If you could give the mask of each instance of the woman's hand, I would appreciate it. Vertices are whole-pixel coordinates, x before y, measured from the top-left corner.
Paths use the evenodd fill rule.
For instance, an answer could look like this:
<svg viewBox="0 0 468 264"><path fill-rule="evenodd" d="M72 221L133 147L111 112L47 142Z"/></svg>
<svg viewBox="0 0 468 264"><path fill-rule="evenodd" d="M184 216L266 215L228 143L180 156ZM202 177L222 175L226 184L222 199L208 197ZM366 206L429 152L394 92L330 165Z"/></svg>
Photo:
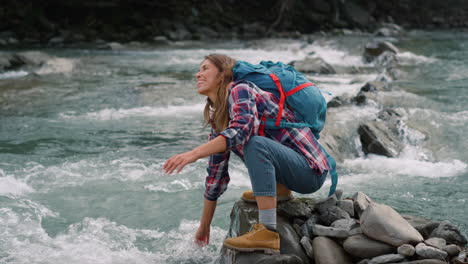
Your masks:
<svg viewBox="0 0 468 264"><path fill-rule="evenodd" d="M195 236L195 240L194 242L198 245L202 247L207 245L209 244L210 232L210 227L203 227L200 225L196 232Z"/></svg>
<svg viewBox="0 0 468 264"><path fill-rule="evenodd" d="M177 170L176 173L178 173L188 164L195 162L198 158L195 151L193 150L184 153L175 155L168 159L163 166L163 169L165 173L170 174L176 170Z"/></svg>

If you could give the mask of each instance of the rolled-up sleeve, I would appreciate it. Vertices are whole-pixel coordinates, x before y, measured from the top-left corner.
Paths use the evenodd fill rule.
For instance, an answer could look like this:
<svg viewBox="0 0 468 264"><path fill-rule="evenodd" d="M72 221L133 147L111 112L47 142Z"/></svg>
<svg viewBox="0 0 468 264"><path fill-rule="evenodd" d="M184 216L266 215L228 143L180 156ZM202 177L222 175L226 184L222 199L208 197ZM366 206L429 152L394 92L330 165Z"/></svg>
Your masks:
<svg viewBox="0 0 468 264"><path fill-rule="evenodd" d="M239 146L239 145L244 146L253 134L257 133L259 123L258 112L254 95L252 93L249 86L245 84L238 84L232 88L229 97L229 107L230 121L227 128L219 134L226 138L227 150L231 150Z"/></svg>

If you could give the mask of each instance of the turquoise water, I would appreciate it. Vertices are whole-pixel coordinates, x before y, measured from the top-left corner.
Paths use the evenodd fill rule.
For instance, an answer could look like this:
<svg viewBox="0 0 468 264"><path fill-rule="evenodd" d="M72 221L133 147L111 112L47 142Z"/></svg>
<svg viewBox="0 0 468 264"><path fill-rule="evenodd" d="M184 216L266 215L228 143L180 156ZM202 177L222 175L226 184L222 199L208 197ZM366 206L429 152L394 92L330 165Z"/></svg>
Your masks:
<svg viewBox="0 0 468 264"><path fill-rule="evenodd" d="M289 61L301 59L314 52L335 66L367 66L361 60L362 48L368 37L345 36L341 37L317 37L313 44L295 40L270 40L246 42L180 43L171 47L128 48L118 51L51 49L41 50L54 58L32 75L22 71L0 74L0 263L207 263L215 261L228 228L230 208L243 191L250 188L247 172L239 159L234 158L230 167L231 182L228 190L219 201L212 227L210 247L201 249L193 245L192 240L202 209L206 159L191 164L178 175L164 175L160 167L171 155L188 150L206 141L208 130L203 128L202 113L204 98L196 93L193 76L204 55L217 51L254 63L260 60ZM383 106L400 108L406 114L401 130L406 148L398 158L365 157L356 146L357 157L340 162L340 185L348 196L361 190L375 200L392 206L399 211L438 220L448 219L468 235L467 199L468 181L468 140L466 136L468 125L468 34L453 32L412 32L395 44L400 48L399 60L401 75L392 92L381 92L375 102L363 107L349 106L330 110L328 126L345 131L356 141L358 121L374 119ZM368 71L357 75L316 75L310 77L324 89L336 95L356 93L365 82L376 78L377 72ZM320 191L309 196L325 197L330 181Z"/></svg>

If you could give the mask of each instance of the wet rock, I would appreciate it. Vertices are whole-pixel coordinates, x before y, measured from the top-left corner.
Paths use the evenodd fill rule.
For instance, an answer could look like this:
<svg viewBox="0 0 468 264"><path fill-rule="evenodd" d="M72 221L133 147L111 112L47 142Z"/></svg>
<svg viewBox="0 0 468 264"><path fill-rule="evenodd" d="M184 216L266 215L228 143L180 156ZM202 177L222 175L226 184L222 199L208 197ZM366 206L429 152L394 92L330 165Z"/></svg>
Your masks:
<svg viewBox="0 0 468 264"><path fill-rule="evenodd" d="M389 128L384 122L380 121L370 121L361 123L358 129L358 134L359 132L363 152L367 154L371 153L385 156L390 157L396 157L402 151L403 147L402 143L398 138Z"/></svg>
<svg viewBox="0 0 468 264"><path fill-rule="evenodd" d="M367 82L360 90L360 91L367 92L383 91L387 91L390 90L390 86L388 82L376 81L369 81L371 82Z"/></svg>
<svg viewBox="0 0 468 264"><path fill-rule="evenodd" d="M445 239L441 238L434 237L429 239L428 239L423 242L426 244L426 245L434 247L441 250L446 246L446 242Z"/></svg>
<svg viewBox="0 0 468 264"><path fill-rule="evenodd" d="M423 243L419 243L415 248L416 250L416 254L421 257L427 259L435 259L446 260L444 259L448 256L447 252L443 251L433 247L428 246Z"/></svg>
<svg viewBox="0 0 468 264"><path fill-rule="evenodd" d="M359 226L359 228L355 228L349 231L349 236L355 236L353 235L363 234L362 230Z"/></svg>
<svg viewBox="0 0 468 264"><path fill-rule="evenodd" d="M402 255L398 254L387 254L385 255L380 256L370 259L372 260L369 260L368 264L382 264L389 263L400 262L406 258Z"/></svg>
<svg viewBox="0 0 468 264"><path fill-rule="evenodd" d="M371 62L375 59L380 55L386 51L388 51L392 53L396 54L400 51L394 45L389 42L385 41L372 41L368 43L365 45L364 58L366 62Z"/></svg>
<svg viewBox="0 0 468 264"><path fill-rule="evenodd" d="M451 245L447 245L442 248L443 251L447 252L450 257L458 255L461 251L459 247L457 245L453 245L453 244Z"/></svg>
<svg viewBox="0 0 468 264"><path fill-rule="evenodd" d="M335 195L331 195L331 196L318 200L315 204L314 208L320 213L327 211L327 209L333 206L336 206L337 201L338 201L336 196Z"/></svg>
<svg viewBox="0 0 468 264"><path fill-rule="evenodd" d="M429 236L432 232L433 230L439 226L440 222L438 222L430 220L415 216L407 215L402 215L404 219L408 221L424 238L425 239L429 238Z"/></svg>
<svg viewBox="0 0 468 264"><path fill-rule="evenodd" d="M424 239L423 238L416 229L415 229L392 208L386 205L374 203L370 203L366 210L362 213L360 220L363 233L369 237L389 244L395 246L399 246L403 244L410 244L420 242Z"/></svg>
<svg viewBox="0 0 468 264"><path fill-rule="evenodd" d="M429 236L430 238L435 237L444 238L448 244L452 244L463 245L467 244L467 240L466 239L461 233L457 227L453 225L448 221L442 221L439 226L433 230Z"/></svg>
<svg viewBox="0 0 468 264"><path fill-rule="evenodd" d="M352 217L354 216L354 202L351 200L341 200L337 202L337 206L345 211Z"/></svg>
<svg viewBox="0 0 468 264"><path fill-rule="evenodd" d="M398 61L395 53L394 53L390 51L384 51L384 52L375 58L374 58L373 62L375 66L379 69L390 68L397 66ZM397 77L395 74L393 77Z"/></svg>
<svg viewBox="0 0 468 264"><path fill-rule="evenodd" d="M313 259L314 257L312 243L310 242L312 242L309 237L304 236L304 237L301 238L300 242L304 249L304 250L309 258Z"/></svg>
<svg viewBox="0 0 468 264"><path fill-rule="evenodd" d="M312 229L314 235L319 236L329 237L340 238L345 238L349 236L349 233L347 229L336 228L320 225L314 225Z"/></svg>
<svg viewBox="0 0 468 264"><path fill-rule="evenodd" d="M361 258L366 258L370 259L378 256L395 252L395 247L382 242L371 239L364 235L356 235L348 237L344 242L343 246L346 252L353 256Z"/></svg>
<svg viewBox="0 0 468 264"><path fill-rule="evenodd" d="M395 24L390 23L386 23L380 28L374 32L375 37L376 36L385 37L395 37L400 35L404 32L403 28Z"/></svg>
<svg viewBox="0 0 468 264"><path fill-rule="evenodd" d="M279 203L277 209L279 215L282 215L287 217L288 218L301 218L306 219L312 215L312 210L310 206L306 203L298 199L294 199L292 200L287 202Z"/></svg>
<svg viewBox="0 0 468 264"><path fill-rule="evenodd" d="M324 211L320 212L320 219L324 224L328 226L330 225L337 220L342 219L349 219L350 215L345 211L337 206L331 206Z"/></svg>
<svg viewBox="0 0 468 264"><path fill-rule="evenodd" d="M303 236L311 238L310 237L310 233L311 233L309 229L308 225L304 224L301 226L300 227L300 235Z"/></svg>
<svg viewBox="0 0 468 264"><path fill-rule="evenodd" d="M370 203L373 202L372 199L362 192L358 192L354 194L352 198L354 202L354 206L357 216L359 216L359 218L362 214L367 208Z"/></svg>
<svg viewBox="0 0 468 264"><path fill-rule="evenodd" d="M415 253L415 249L412 245L408 244L403 244L397 248L397 253L402 255L410 257L414 255Z"/></svg>
<svg viewBox="0 0 468 264"><path fill-rule="evenodd" d="M308 73L332 74L336 73L335 69L321 58L317 57L313 57L315 58L307 58L303 60L294 61L290 63L295 69L301 72Z"/></svg>
<svg viewBox="0 0 468 264"><path fill-rule="evenodd" d="M342 199L343 193L344 192L342 188L337 188L335 191L334 195L335 195L338 201Z"/></svg>
<svg viewBox="0 0 468 264"><path fill-rule="evenodd" d="M350 219L342 219L334 221L331 225L331 227L342 229L345 229L349 231L353 229L359 228L360 226L357 220L352 218L348 218Z"/></svg>
<svg viewBox="0 0 468 264"><path fill-rule="evenodd" d="M314 250L314 259L316 264L350 264L353 262L349 256L336 242L331 239L324 237L316 237L313 241L312 246Z"/></svg>
<svg viewBox="0 0 468 264"><path fill-rule="evenodd" d="M341 96L339 96L332 98L327 104L327 108L331 108L338 107L348 104L350 102L347 99Z"/></svg>
<svg viewBox="0 0 468 264"><path fill-rule="evenodd" d="M351 100L357 104L355 105L362 105L366 104L367 100L367 97L365 93L361 91Z"/></svg>
<svg viewBox="0 0 468 264"><path fill-rule="evenodd" d="M423 260L418 260L406 262L401 262L399 263L406 264L447 264L447 262L445 261L440 260L436 259L421 259Z"/></svg>

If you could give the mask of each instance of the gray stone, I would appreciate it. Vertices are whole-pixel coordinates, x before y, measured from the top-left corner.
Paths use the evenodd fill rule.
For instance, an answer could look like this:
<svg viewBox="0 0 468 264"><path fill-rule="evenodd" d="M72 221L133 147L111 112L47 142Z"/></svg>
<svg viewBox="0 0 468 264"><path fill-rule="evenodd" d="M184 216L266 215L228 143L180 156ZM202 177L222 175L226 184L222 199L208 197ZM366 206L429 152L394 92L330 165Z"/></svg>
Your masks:
<svg viewBox="0 0 468 264"><path fill-rule="evenodd" d="M380 55L386 51L388 51L392 53L396 54L400 51L394 45L389 42L383 41L372 41L368 43L365 45L364 58L367 62L371 62Z"/></svg>
<svg viewBox="0 0 468 264"><path fill-rule="evenodd" d="M281 215L285 216L291 219L294 218L301 218L306 219L312 215L312 210L310 206L306 203L298 199L294 199L292 200L287 202L279 203L277 207L278 214Z"/></svg>
<svg viewBox="0 0 468 264"><path fill-rule="evenodd" d="M389 88L390 86L388 82L374 81L370 81L372 82L368 82L362 87L360 91L367 92L385 91L389 90Z"/></svg>
<svg viewBox="0 0 468 264"><path fill-rule="evenodd" d="M335 191L334 195L336 196L337 200L341 200L344 192L342 188L337 188Z"/></svg>
<svg viewBox="0 0 468 264"><path fill-rule="evenodd" d="M337 202L337 206L345 211L352 217L354 216L354 204L352 200L340 200Z"/></svg>
<svg viewBox="0 0 468 264"><path fill-rule="evenodd" d="M402 217L410 223L425 239L429 238L429 236L432 232L433 230L439 226L440 222L438 222L411 215L402 215Z"/></svg>
<svg viewBox="0 0 468 264"><path fill-rule="evenodd" d="M405 259L406 258L402 255L398 254L388 254L384 255L372 258L368 263L369 264L382 264L395 262L399 262Z"/></svg>
<svg viewBox="0 0 468 264"><path fill-rule="evenodd" d="M313 241L312 246L314 250L314 259L316 264L351 264L352 262L350 257L336 242L331 239L324 237L316 237Z"/></svg>
<svg viewBox="0 0 468 264"><path fill-rule="evenodd" d="M322 58L316 57L312 57L314 58L307 58L303 60L294 61L290 63L295 69L301 72L308 73L332 74L336 73L335 69L329 64L325 62Z"/></svg>
<svg viewBox="0 0 468 264"><path fill-rule="evenodd" d="M448 255L452 257L452 256L456 256L457 255L461 252L460 248L456 245L450 244L452 245L448 245L444 246L442 250L448 253Z"/></svg>
<svg viewBox="0 0 468 264"><path fill-rule="evenodd" d="M337 206L331 206L325 211L320 212L320 219L324 224L328 226L330 225L337 220L342 219L349 219L350 215L345 211Z"/></svg>
<svg viewBox="0 0 468 264"><path fill-rule="evenodd" d="M323 199L318 200L315 204L315 209L319 212L321 213L327 211L328 208L332 206L336 206L337 201L337 197L334 195L332 195L328 197Z"/></svg>
<svg viewBox="0 0 468 264"><path fill-rule="evenodd" d="M441 250L446 246L446 242L445 239L441 238L434 237L429 239L428 239L423 242L426 244L426 245L434 247Z"/></svg>
<svg viewBox="0 0 468 264"><path fill-rule="evenodd" d="M423 241L423 238L419 232L415 229L392 208L386 205L374 203L371 202L360 218L361 226L363 233L369 237L398 247L403 244L410 244Z"/></svg>
<svg viewBox="0 0 468 264"><path fill-rule="evenodd" d="M440 223L440 225L436 228L435 228L429 236L430 238L435 237L444 238L448 244L452 244L463 245L467 244L467 240L466 239L461 233L457 227L453 225L448 221L444 221Z"/></svg>
<svg viewBox="0 0 468 264"><path fill-rule="evenodd" d="M359 264L368 264L369 260L370 259L364 259L362 260L356 263Z"/></svg>
<svg viewBox="0 0 468 264"><path fill-rule="evenodd" d="M358 129L359 134L363 152L366 154L376 154L385 156L390 157L395 157L399 155L403 148L403 146L397 135L391 131L384 121L367 121L362 123L361 123Z"/></svg>
<svg viewBox="0 0 468 264"><path fill-rule="evenodd" d="M433 247L430 247L428 246L423 243L419 243L416 247L416 254L421 257L427 259L435 259L446 260L444 259L448 256L447 252L443 251Z"/></svg>
<svg viewBox="0 0 468 264"><path fill-rule="evenodd" d="M359 227L360 228L356 228L349 231L349 236L353 236L356 235L361 234L363 233L361 228Z"/></svg>
<svg viewBox="0 0 468 264"><path fill-rule="evenodd" d="M360 225L356 219L350 218L348 219L341 219L334 221L331 225L331 227L349 230L355 229L360 227Z"/></svg>
<svg viewBox="0 0 468 264"><path fill-rule="evenodd" d="M319 236L333 237L340 238L345 238L349 236L348 230L344 229L329 227L321 225L314 225L312 230L314 235Z"/></svg>
<svg viewBox="0 0 468 264"><path fill-rule="evenodd" d="M460 252L458 256L453 258L452 259L452 263L457 264L466 264L468 263L467 252L465 251L461 252Z"/></svg>
<svg viewBox="0 0 468 264"><path fill-rule="evenodd" d="M300 226L297 224L293 224L292 226L295 231L296 232L298 236L302 236L303 235L302 233L301 226Z"/></svg>
<svg viewBox="0 0 468 264"><path fill-rule="evenodd" d="M404 244L400 246L397 249L398 254L399 254L410 257L414 255L415 254L415 250L414 246L413 246L409 244Z"/></svg>
<svg viewBox="0 0 468 264"><path fill-rule="evenodd" d="M338 107L348 104L349 104L349 100L343 96L335 96L337 97L333 97L327 104L327 108L331 108Z"/></svg>
<svg viewBox="0 0 468 264"><path fill-rule="evenodd" d="M311 242L312 242L310 238L305 236L301 238L300 242L304 249L308 257L312 259L314 258L313 249Z"/></svg>
<svg viewBox="0 0 468 264"><path fill-rule="evenodd" d="M421 259L423 260L418 260L406 262L400 262L400 264L447 264L447 262L445 261L440 260L436 259Z"/></svg>
<svg viewBox="0 0 468 264"><path fill-rule="evenodd" d="M309 237L310 239L310 231L308 227L308 225L304 224L300 227L300 229L301 233L299 233L303 236Z"/></svg>
<svg viewBox="0 0 468 264"><path fill-rule="evenodd" d="M354 194L352 198L354 202L354 206L357 216L360 217L361 215L367 207L372 201L367 195L362 192L358 192Z"/></svg>
<svg viewBox="0 0 468 264"><path fill-rule="evenodd" d="M378 256L395 252L395 247L392 246L379 241L374 240L364 235L360 234L361 235L356 235L348 237L343 244L345 251L352 255L356 257L363 258L373 258Z"/></svg>

